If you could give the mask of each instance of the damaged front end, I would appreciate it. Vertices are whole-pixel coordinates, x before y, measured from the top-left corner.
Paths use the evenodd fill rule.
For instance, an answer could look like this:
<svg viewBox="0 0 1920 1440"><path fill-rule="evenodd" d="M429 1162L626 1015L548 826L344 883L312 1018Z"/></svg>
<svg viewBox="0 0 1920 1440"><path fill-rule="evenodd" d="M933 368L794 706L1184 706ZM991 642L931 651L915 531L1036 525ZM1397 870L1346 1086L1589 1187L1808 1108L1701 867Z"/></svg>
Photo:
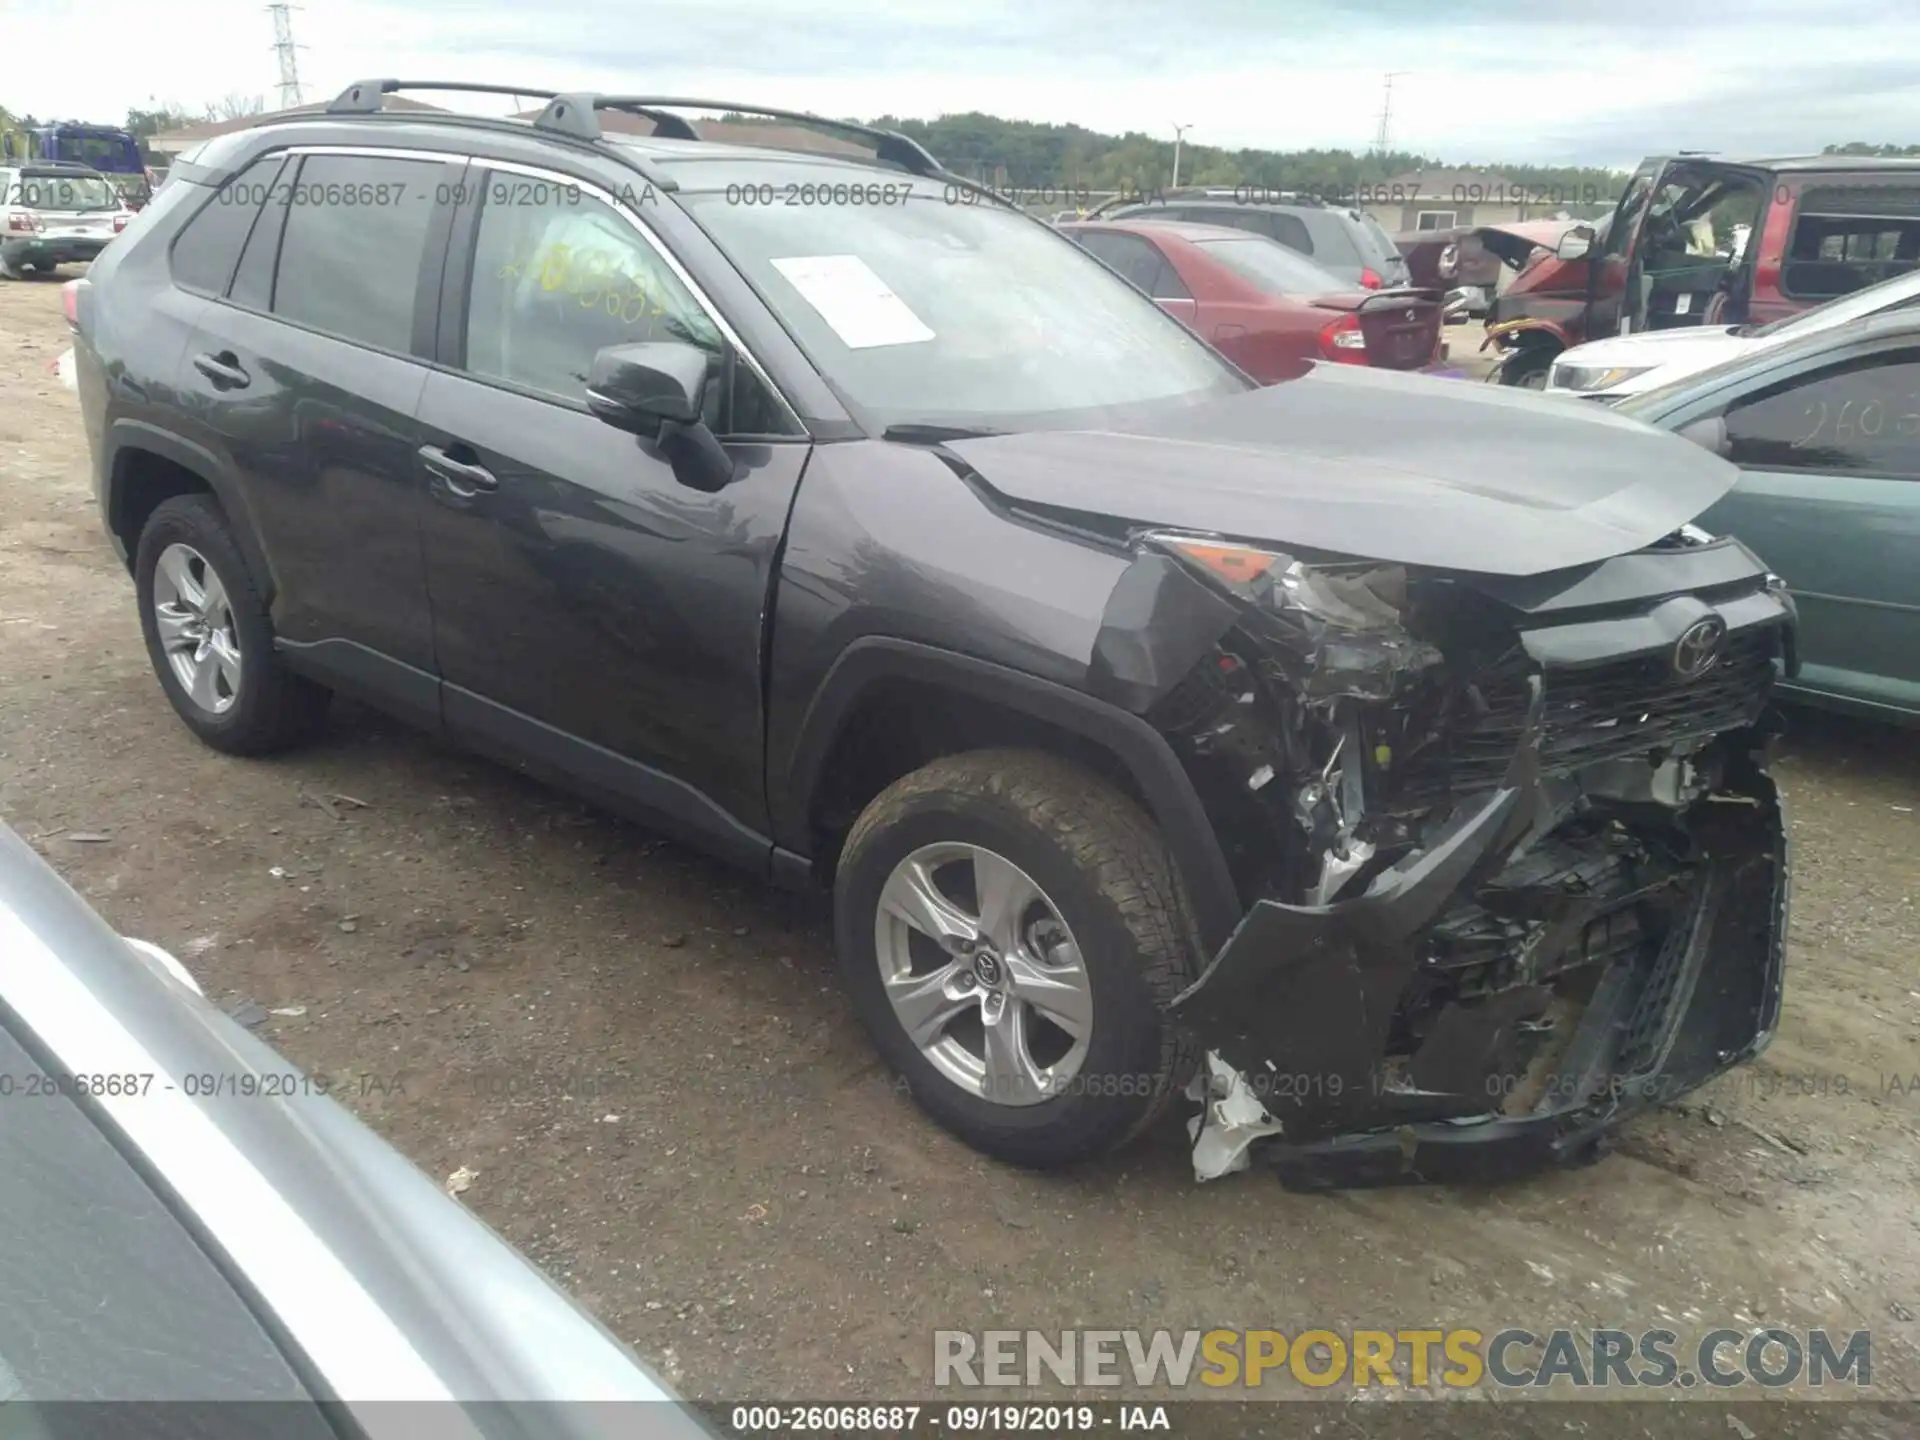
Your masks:
<svg viewBox="0 0 1920 1440"><path fill-rule="evenodd" d="M1643 550L1554 575L1496 578L1293 555L1210 536L1142 531L1096 642L1089 682L1167 735L1208 807L1247 909L1234 934L1171 1008L1208 1054L1196 1087L1195 1166L1202 1180L1260 1160L1305 1188L1472 1176L1592 1158L1621 1113L1667 1100L1763 1049L1779 1017L1788 872L1781 803L1765 770L1773 677L1794 667L1792 600L1744 547L1687 529Z"/></svg>

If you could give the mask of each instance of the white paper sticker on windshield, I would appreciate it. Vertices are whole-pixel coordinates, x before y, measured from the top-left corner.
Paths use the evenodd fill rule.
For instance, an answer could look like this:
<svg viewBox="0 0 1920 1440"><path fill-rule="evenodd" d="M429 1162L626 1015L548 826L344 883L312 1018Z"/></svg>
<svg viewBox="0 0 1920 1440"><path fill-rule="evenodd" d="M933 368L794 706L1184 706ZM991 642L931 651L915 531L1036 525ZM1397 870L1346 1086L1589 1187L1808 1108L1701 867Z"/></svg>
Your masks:
<svg viewBox="0 0 1920 1440"><path fill-rule="evenodd" d="M777 258L771 262L820 315L850 349L926 342L936 336L861 258L850 254Z"/></svg>

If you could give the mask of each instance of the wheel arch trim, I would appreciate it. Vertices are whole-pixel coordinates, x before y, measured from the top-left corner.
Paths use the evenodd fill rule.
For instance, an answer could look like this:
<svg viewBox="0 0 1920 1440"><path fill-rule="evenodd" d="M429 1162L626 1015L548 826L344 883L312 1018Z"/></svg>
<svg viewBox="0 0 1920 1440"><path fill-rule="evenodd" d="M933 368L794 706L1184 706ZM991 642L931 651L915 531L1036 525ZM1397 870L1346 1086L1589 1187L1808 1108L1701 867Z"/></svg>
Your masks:
<svg viewBox="0 0 1920 1440"><path fill-rule="evenodd" d="M103 469L103 519L130 572L134 566L138 535L121 535L120 522L129 482L126 462L136 451L154 454L201 478L228 516L236 542L267 605L273 602L276 586L240 483L229 464L211 450L168 429L140 420L125 417L114 420L107 431Z"/></svg>
<svg viewBox="0 0 1920 1440"><path fill-rule="evenodd" d="M1069 687L961 653L907 640L870 636L850 643L823 677L801 721L775 811L788 844L800 839L824 777L825 767L843 728L874 688L883 682L905 680L949 691L959 700L994 703L1076 734L1112 754L1133 779L1166 840L1190 900L1206 954L1213 954L1230 936L1244 911L1219 839L1193 785L1165 737L1143 719Z"/></svg>

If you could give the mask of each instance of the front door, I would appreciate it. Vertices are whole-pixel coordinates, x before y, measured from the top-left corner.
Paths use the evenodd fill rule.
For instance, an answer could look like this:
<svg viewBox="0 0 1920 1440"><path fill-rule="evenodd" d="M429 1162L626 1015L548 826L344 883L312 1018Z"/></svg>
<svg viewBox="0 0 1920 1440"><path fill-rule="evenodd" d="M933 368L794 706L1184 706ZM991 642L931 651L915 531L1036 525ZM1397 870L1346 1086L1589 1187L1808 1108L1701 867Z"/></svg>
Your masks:
<svg viewBox="0 0 1920 1440"><path fill-rule="evenodd" d="M1920 711L1920 349L1891 349L1809 371L1735 401L1725 412L1728 455L1743 471L1737 487L1701 519L1708 528L1738 536L1787 582L1800 609L1801 688L1866 704Z"/></svg>
<svg viewBox="0 0 1920 1440"><path fill-rule="evenodd" d="M453 243L452 314L442 314L439 370L428 376L421 402L425 547L446 727L474 744L551 771L689 840L750 864L765 861L761 660L775 558L809 448L800 427L636 216L581 181L489 170ZM711 495L684 485L651 441L601 423L585 408L585 383L595 352L612 345L669 341L696 344L713 358L707 417L738 465L734 481Z"/></svg>
<svg viewBox="0 0 1920 1440"><path fill-rule="evenodd" d="M1575 341L1602 339L1629 331L1633 307L1628 291L1637 289L1637 277L1631 273L1636 239L1666 161L1649 161L1634 173L1597 241L1587 268L1589 291L1585 325Z"/></svg>

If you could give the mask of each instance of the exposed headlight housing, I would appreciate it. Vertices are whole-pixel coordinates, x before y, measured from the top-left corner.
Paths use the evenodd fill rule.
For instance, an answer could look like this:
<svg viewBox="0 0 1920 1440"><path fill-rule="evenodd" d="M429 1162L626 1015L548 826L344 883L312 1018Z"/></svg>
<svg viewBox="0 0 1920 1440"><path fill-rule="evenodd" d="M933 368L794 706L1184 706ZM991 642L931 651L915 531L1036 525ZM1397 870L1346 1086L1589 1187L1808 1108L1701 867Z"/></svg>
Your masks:
<svg viewBox="0 0 1920 1440"><path fill-rule="evenodd" d="M1655 367L1649 366L1628 367L1624 366L1607 367L1555 364L1551 374L1551 388L1562 389L1577 393L1591 393L1610 389L1646 373Z"/></svg>
<svg viewBox="0 0 1920 1440"><path fill-rule="evenodd" d="M1283 552L1207 536L1154 531L1142 538L1193 568L1247 604L1251 630L1279 650L1304 693L1312 697L1391 698L1403 676L1441 662L1438 649L1411 636L1404 627L1408 579L1405 567L1368 561L1308 564Z"/></svg>

